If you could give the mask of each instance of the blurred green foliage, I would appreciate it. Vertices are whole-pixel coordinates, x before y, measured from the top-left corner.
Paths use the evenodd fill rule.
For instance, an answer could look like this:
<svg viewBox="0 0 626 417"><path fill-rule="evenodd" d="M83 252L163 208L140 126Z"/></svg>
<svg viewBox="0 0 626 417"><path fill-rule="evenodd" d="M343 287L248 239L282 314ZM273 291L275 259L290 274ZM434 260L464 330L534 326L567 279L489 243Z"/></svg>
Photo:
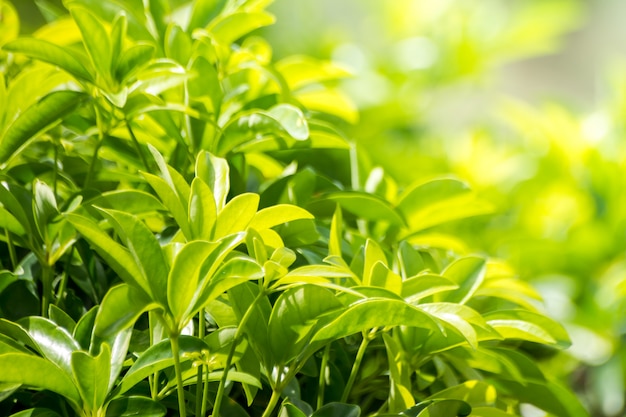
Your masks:
<svg viewBox="0 0 626 417"><path fill-rule="evenodd" d="M574 341L573 347L546 366L572 384L595 416L621 416L625 413L624 400L625 371L623 338L626 331L624 304L626 284L626 155L624 114L626 110L624 66L605 64L600 98L583 104L551 100L529 102L502 92L500 79L512 63L559 52L571 32L585 25L587 17L604 2L551 1L442 1L402 0L394 1L292 2L279 0L273 5L279 24L264 30L279 54L299 51L340 62L354 74L340 86L360 110L360 120L348 129L369 158L370 167L379 166L402 187L411 182L451 172L466 180L496 207L496 214L451 226L448 231L469 244L465 251L480 250L511 262L524 279L532 281L545 298L550 315L566 322ZM522 80L521 90L542 82L533 78Z"/></svg>

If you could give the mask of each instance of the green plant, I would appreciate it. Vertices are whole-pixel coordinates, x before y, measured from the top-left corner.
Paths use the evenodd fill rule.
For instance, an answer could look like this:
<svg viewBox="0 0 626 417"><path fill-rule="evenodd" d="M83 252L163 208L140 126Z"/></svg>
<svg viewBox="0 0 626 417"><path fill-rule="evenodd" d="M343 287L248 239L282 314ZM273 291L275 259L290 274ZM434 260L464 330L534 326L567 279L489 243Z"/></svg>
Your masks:
<svg viewBox="0 0 626 417"><path fill-rule="evenodd" d="M127 1L66 0L58 9L50 2L39 2L50 22L29 38L17 38L17 19L0 20L8 29L3 39L1 102L7 102L0 119L0 203L2 235L0 301L25 304L20 310L1 303L0 329L0 408L5 415L96 416L163 415L294 416L489 416L520 415L521 404L530 403L552 415L577 417L587 414L573 394L545 375L524 351L535 348L549 355L570 343L564 328L536 308L536 293L504 264L478 255L462 256L454 250L463 242L436 231L449 222L488 214L492 207L458 179L446 177L402 187L380 169L367 170L359 149L337 129L337 118L353 118L353 108L341 101L319 101L339 96L327 85L348 74L330 63L296 56L273 63L269 44L251 32L274 21L263 0ZM13 6L2 0L3 16L14 16Z"/></svg>

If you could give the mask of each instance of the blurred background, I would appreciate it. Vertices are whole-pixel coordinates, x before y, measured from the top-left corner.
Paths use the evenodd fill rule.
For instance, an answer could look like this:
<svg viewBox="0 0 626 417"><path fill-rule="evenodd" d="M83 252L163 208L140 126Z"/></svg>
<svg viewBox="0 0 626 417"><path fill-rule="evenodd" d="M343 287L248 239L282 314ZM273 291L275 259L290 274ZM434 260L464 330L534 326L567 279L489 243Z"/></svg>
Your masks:
<svg viewBox="0 0 626 417"><path fill-rule="evenodd" d="M455 176L466 181L494 206L494 213L449 225L447 231L458 238L456 246L461 252L486 254L507 261L544 295L546 312L566 325L574 343L571 350L546 359L547 370L574 388L594 417L625 416L626 345L626 184L626 0L275 0L269 9L277 18L276 24L259 32L272 44L275 61L291 55L307 55L341 65L353 75L338 82L332 94L317 98L313 90L309 98L332 113L334 101L353 103L335 116L365 155L368 167L380 167L399 187L440 176ZM58 8L61 0L12 0L24 22L22 33L30 33L46 21L34 2Z"/></svg>
<svg viewBox="0 0 626 417"><path fill-rule="evenodd" d="M273 46L276 60L295 53L338 62L353 74L336 87L354 103L355 113L338 115L373 167L379 166L401 186L439 176L453 175L465 180L495 206L495 214L451 225L448 230L463 239L466 252L482 252L507 261L542 293L548 313L565 324L574 342L570 350L549 360L547 367L575 389L593 416L625 416L625 326L626 228L626 2L622 0L579 1L575 0L374 0L310 1L276 0L270 8L277 17L277 23L263 31Z"/></svg>

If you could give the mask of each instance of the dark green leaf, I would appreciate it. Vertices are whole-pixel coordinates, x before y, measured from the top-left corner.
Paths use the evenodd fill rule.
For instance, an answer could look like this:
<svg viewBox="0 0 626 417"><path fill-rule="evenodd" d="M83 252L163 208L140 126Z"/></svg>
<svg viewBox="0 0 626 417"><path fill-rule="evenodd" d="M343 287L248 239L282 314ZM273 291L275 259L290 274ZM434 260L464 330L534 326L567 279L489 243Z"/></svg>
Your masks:
<svg viewBox="0 0 626 417"><path fill-rule="evenodd" d="M160 403L149 398L133 396L117 398L108 403L105 417L163 417L167 412L166 407Z"/></svg>
<svg viewBox="0 0 626 417"><path fill-rule="evenodd" d="M5 163L12 157L18 153L36 136L51 127L64 117L73 111L83 101L86 96L82 93L73 91L56 91L47 95L21 113L17 119L10 124L0 140L0 165Z"/></svg>

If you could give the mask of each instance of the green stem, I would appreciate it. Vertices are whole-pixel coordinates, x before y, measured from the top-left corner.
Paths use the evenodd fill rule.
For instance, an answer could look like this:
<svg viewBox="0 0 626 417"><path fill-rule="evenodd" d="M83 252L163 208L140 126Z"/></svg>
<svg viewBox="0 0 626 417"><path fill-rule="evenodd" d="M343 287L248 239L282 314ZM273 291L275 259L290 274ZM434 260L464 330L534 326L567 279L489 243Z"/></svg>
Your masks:
<svg viewBox="0 0 626 417"><path fill-rule="evenodd" d="M371 339L370 339L369 335L364 332L362 341L357 352L353 366L348 380L345 387L340 401L343 403L347 402L348 396L356 379L358 372L366 350L369 343Z"/></svg>
<svg viewBox="0 0 626 417"><path fill-rule="evenodd" d="M41 263L42 271L42 282L43 286L42 303L41 307L42 311L42 315L44 318L48 318L48 312L50 301L52 297L52 285L53 271L51 267L45 263Z"/></svg>
<svg viewBox="0 0 626 417"><path fill-rule="evenodd" d="M317 409L321 408L324 403L324 394L326 383L326 372L328 364L330 354L330 350L331 342L325 347L320 368L320 374L318 388L317 405Z"/></svg>
<svg viewBox="0 0 626 417"><path fill-rule="evenodd" d="M158 383L158 371L155 371L155 373L149 376L149 383L151 392L151 396L154 401L157 401L159 392ZM154 325L155 319L154 314L151 310L148 314L149 324L149 336L150 346L153 346L155 344L154 335Z"/></svg>
<svg viewBox="0 0 626 417"><path fill-rule="evenodd" d="M207 400L209 393L209 386L210 380L209 375L209 371L208 366L205 379L202 396L202 403L201 412L199 416L203 417L207 415Z"/></svg>
<svg viewBox="0 0 626 417"><path fill-rule="evenodd" d="M196 396L196 416L204 416L204 414L201 414L201 410L205 403L206 399L203 394L203 383L202 385L203 377L202 379L204 365L199 365L197 371ZM199 311L198 337L203 340L205 333L205 328L206 324L205 321L204 308ZM207 373L208 375L208 368Z"/></svg>
<svg viewBox="0 0 626 417"><path fill-rule="evenodd" d="M180 417L186 417L186 408L184 395L184 391L181 366L179 354L179 339L178 341L179 334L170 335L170 340L174 362L175 371L177 384L177 393L178 397L179 413Z"/></svg>
<svg viewBox="0 0 626 417"><path fill-rule="evenodd" d="M281 391L275 390L273 390L272 395L268 404L263 414L262 413L262 417L269 417L273 411L277 404L280 398L280 395Z"/></svg>
<svg viewBox="0 0 626 417"><path fill-rule="evenodd" d="M259 293L245 313L238 327L231 346L220 382L218 388L214 405L212 417L219 417L220 409L223 397L229 369L231 366L235 350L241 336L242 336L245 325L251 316L255 306L265 295L264 291L260 289Z"/></svg>
<svg viewBox="0 0 626 417"><path fill-rule="evenodd" d="M141 149L141 147L138 140L133 131L130 124L130 121L126 120L126 126L130 136L136 148L138 154L144 166L144 168L148 173L150 170L150 168L146 159Z"/></svg>
<svg viewBox="0 0 626 417"><path fill-rule="evenodd" d="M17 261L17 256L14 244L13 243L10 233L5 227L4 229L5 235L7 239L7 244L9 252L9 254L11 262L11 270L14 271L17 267L18 262Z"/></svg>
<svg viewBox="0 0 626 417"><path fill-rule="evenodd" d="M99 150L102 144L102 138L99 138L98 142L94 148L93 155L92 155L87 175L84 184L84 189L86 189L90 186L93 179L95 168L96 162L97 164Z"/></svg>

